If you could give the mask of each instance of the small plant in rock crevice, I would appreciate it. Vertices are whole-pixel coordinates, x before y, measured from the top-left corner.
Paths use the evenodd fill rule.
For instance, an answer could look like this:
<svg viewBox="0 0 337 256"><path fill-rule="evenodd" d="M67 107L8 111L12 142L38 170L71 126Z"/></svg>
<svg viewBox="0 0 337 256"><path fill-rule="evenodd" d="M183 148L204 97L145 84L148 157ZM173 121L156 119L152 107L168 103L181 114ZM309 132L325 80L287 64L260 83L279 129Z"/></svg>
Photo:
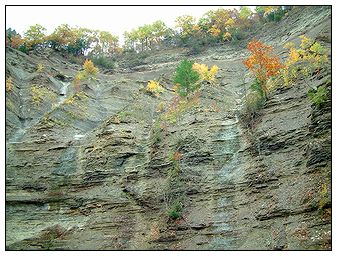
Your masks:
<svg viewBox="0 0 337 256"><path fill-rule="evenodd" d="M180 98L178 95L174 96L167 110L163 115L163 119L168 121L169 123L173 124L177 122L180 115L191 109L199 104L200 100L200 92L196 92L191 95L190 95L189 99L184 98Z"/></svg>
<svg viewBox="0 0 337 256"><path fill-rule="evenodd" d="M164 126L165 126L162 121L163 120L157 119L152 126L151 135L151 144L154 149L158 150L158 149L160 145L159 145L162 141L164 138L164 131L165 133Z"/></svg>
<svg viewBox="0 0 337 256"><path fill-rule="evenodd" d="M158 97L162 92L163 94L164 88L159 84L160 83L154 80L150 80L148 83L146 88L144 89L148 92L149 92L154 95Z"/></svg>
<svg viewBox="0 0 337 256"><path fill-rule="evenodd" d="M156 112L159 113L163 112L164 111L166 106L165 102L160 102L158 105Z"/></svg>
<svg viewBox="0 0 337 256"><path fill-rule="evenodd" d="M43 64L42 63L38 63L36 68L36 72L41 73L44 69L45 68Z"/></svg>
<svg viewBox="0 0 337 256"><path fill-rule="evenodd" d="M6 80L6 92L8 92L12 91L13 87L13 81L12 77L8 77Z"/></svg>
<svg viewBox="0 0 337 256"><path fill-rule="evenodd" d="M176 151L169 154L168 159L171 163L172 165L171 169L169 169L168 173L168 177L170 178L174 178L178 176L181 171L181 168L179 162L182 157L182 153L178 152L180 151Z"/></svg>
<svg viewBox="0 0 337 256"><path fill-rule="evenodd" d="M319 195L318 208L320 211L324 211L323 210L329 202L328 194L328 190L327 183L326 185L325 183L321 185L321 190L320 188Z"/></svg>
<svg viewBox="0 0 337 256"><path fill-rule="evenodd" d="M182 202L178 201L174 201L176 202L173 202L168 213L168 216L173 219L177 219L181 217L182 216L183 206Z"/></svg>

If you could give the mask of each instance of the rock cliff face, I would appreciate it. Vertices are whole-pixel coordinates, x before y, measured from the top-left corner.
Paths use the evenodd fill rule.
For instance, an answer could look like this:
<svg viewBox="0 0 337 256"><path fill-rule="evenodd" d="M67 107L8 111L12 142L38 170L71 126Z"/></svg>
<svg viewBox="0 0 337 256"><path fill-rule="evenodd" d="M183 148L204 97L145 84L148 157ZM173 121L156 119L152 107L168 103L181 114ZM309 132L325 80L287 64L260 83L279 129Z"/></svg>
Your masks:
<svg viewBox="0 0 337 256"><path fill-rule="evenodd" d="M71 63L55 52L36 52L28 56L13 49L6 49L6 72L13 77L15 86L6 97L6 244L8 249L67 249L74 250L97 249L102 250L125 249L198 249L223 250L252 249L329 249L331 245L331 169L331 100L320 109L313 107L307 97L308 85L303 81L292 87L278 90L268 101L250 129L240 120L245 92L250 83L244 79L247 72L242 62L248 55L245 43L211 48L198 55L190 56L194 60L219 67L217 85L203 87L184 112L165 121L158 106L165 104L167 109L172 101L171 80L178 61L186 55L186 50L180 49L157 52L143 61L144 65L111 74L101 74L82 85L83 92L75 96L71 82L80 66ZM253 31L251 35L272 45L284 57L283 43L295 40L303 33L331 48L331 9L327 7L297 7L279 23L270 23ZM167 88L159 98L146 94L141 88L151 79L159 80ZM169 212L175 210L183 215L176 220L169 217ZM331 78L324 76L314 84L326 83ZM43 65L43 70L35 71L38 64Z"/></svg>

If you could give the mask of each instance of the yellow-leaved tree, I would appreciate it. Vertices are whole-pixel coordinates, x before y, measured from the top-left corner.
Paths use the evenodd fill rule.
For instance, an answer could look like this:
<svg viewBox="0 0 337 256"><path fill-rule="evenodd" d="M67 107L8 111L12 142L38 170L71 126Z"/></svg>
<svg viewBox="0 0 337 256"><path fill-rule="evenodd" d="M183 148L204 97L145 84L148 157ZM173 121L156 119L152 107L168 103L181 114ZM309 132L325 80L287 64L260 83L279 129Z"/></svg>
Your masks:
<svg viewBox="0 0 337 256"><path fill-rule="evenodd" d="M198 72L200 76L201 80L209 82L214 82L215 80L215 75L217 74L218 68L216 65L213 65L209 70L207 65L205 64L194 63L192 67L192 69Z"/></svg>
<svg viewBox="0 0 337 256"><path fill-rule="evenodd" d="M99 72L99 70L98 68L94 66L93 62L90 60L86 59L82 66L84 70L82 71L77 72L73 81L73 82L75 88L75 90L77 93L80 89L80 85L81 81L85 80L94 76Z"/></svg>
<svg viewBox="0 0 337 256"><path fill-rule="evenodd" d="M86 59L83 65L83 68L86 73L90 75L95 75L97 74L99 70L98 68L94 66L93 62L90 60Z"/></svg>

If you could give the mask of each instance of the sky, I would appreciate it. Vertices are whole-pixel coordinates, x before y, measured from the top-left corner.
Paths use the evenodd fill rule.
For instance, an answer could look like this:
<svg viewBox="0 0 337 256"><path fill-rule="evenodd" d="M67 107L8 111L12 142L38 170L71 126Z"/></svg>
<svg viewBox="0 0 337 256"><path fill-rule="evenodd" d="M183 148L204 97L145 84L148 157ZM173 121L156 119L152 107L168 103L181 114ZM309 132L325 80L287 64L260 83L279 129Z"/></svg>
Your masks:
<svg viewBox="0 0 337 256"><path fill-rule="evenodd" d="M6 6L6 28L12 28L22 35L25 30L31 25L39 24L43 26L47 29L47 34L52 33L57 26L66 23L73 27L77 26L92 29L96 29L108 31L115 35L119 36L121 44L123 41L123 33L139 26L151 23L157 20L163 20L167 26L172 27L176 24L173 23L178 16L187 14L199 18L209 10L219 8L220 6L131 6ZM239 6L221 7L226 8L239 8Z"/></svg>

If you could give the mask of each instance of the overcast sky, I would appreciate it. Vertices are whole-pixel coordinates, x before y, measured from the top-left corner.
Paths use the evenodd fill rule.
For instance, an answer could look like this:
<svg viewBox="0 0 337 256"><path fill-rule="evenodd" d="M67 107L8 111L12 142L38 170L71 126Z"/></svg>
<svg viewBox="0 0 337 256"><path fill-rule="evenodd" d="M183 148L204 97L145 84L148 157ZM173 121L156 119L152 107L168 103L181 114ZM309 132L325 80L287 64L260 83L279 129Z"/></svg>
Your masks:
<svg viewBox="0 0 337 256"><path fill-rule="evenodd" d="M25 30L31 25L39 24L47 28L47 34L51 33L58 25L66 23L72 26L76 26L94 29L105 30L119 36L121 44L124 32L145 24L151 23L157 20L161 20L165 22L168 27L173 27L176 17L186 14L199 18L208 10L220 8L220 6L157 6L6 6L6 28L10 27L14 29L22 35ZM229 6L231 7L222 6L225 8L240 8L237 6Z"/></svg>

